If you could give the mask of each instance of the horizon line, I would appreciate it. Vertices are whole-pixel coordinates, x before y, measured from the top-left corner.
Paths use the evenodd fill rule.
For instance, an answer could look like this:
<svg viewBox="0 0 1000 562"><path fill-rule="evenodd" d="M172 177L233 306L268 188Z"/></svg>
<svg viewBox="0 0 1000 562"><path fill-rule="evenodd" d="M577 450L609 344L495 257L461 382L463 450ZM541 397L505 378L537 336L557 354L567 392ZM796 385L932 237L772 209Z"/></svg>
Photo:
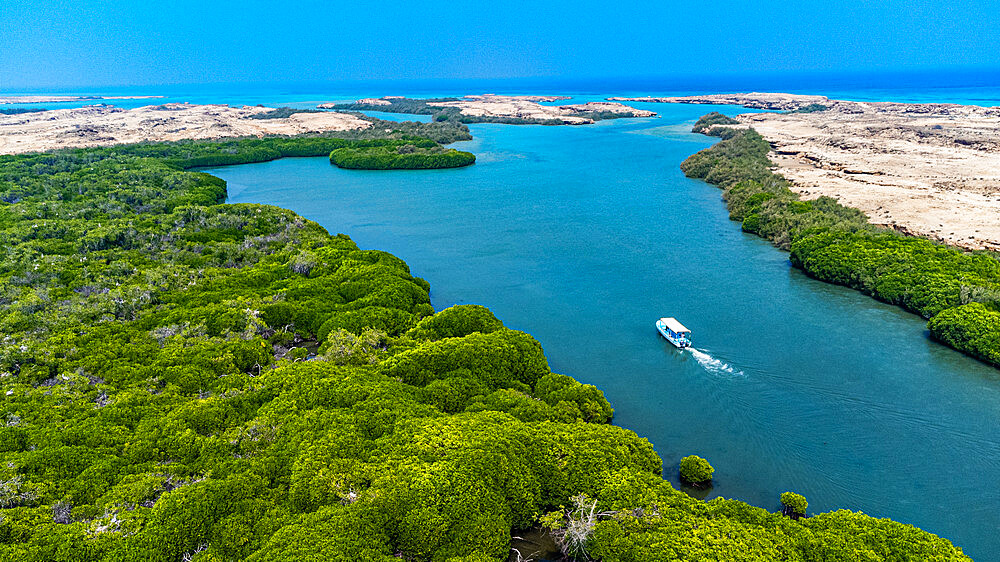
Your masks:
<svg viewBox="0 0 1000 562"><path fill-rule="evenodd" d="M497 85L530 82L541 84L572 84L592 86L599 82L610 82L619 87L633 84L637 87L647 87L655 84L692 85L698 81L710 82L758 80L762 81L801 78L839 81L871 77L924 78L939 75L964 77L972 83L934 85L941 88L977 86L1000 86L1000 67L929 67L925 68L881 70L866 69L850 70L818 70L812 69L757 71L731 71L625 76L561 76L547 75L496 77L459 77L340 79L184 82L150 83L115 83L80 85L54 85L6 87L0 89L0 94L11 95L19 93L94 90L117 88L172 88L196 86L201 87L313 87L381 85L428 85L492 83Z"/></svg>

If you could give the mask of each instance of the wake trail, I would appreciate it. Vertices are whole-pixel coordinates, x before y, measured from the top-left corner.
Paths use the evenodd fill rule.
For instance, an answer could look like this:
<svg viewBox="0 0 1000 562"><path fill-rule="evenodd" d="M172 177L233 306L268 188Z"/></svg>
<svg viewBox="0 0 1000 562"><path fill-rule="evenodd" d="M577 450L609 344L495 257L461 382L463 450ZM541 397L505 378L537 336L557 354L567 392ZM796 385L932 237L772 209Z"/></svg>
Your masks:
<svg viewBox="0 0 1000 562"><path fill-rule="evenodd" d="M688 347L687 349L698 363L704 368L711 373L723 375L741 376L745 376L744 372L735 368L734 366L719 359L713 357L709 354L692 347Z"/></svg>

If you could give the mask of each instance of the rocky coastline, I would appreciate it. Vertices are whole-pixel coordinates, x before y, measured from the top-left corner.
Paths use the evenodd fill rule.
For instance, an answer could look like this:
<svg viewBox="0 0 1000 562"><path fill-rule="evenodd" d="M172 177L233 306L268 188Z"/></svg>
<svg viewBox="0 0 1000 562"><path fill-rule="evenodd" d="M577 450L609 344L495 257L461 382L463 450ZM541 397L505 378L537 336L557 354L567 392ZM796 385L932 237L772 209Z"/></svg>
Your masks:
<svg viewBox="0 0 1000 562"><path fill-rule="evenodd" d="M371 126L370 122L352 114L333 112L296 113L283 118L261 119L253 116L274 112L273 108L258 106L231 107L227 105L197 105L182 103L125 109L108 105L96 105L13 115L0 115L0 154L12 154L44 151L57 149L134 143L281 135L292 135L363 129Z"/></svg>
<svg viewBox="0 0 1000 562"><path fill-rule="evenodd" d="M437 108L453 108L461 115L474 118L520 120L537 122L542 121L553 124L576 125L592 124L600 118L633 117L656 117L655 112L633 108L624 104L611 101L590 102L579 104L555 105L542 105L542 104L572 99L566 96L523 96L484 94L437 100L426 100L426 106ZM368 98L357 100L353 105L360 106L370 106L374 109L391 106L394 102L405 98L389 96L381 98ZM320 109L344 108L343 104L327 103L318 105Z"/></svg>
<svg viewBox="0 0 1000 562"><path fill-rule="evenodd" d="M784 113L747 113L735 116L741 125L755 128L772 146L771 159L804 199L828 196L866 213L872 223L972 250L1000 250L1000 108L934 103L862 102L829 99L825 97L775 93L747 93L657 98L609 98L622 101L735 105Z"/></svg>

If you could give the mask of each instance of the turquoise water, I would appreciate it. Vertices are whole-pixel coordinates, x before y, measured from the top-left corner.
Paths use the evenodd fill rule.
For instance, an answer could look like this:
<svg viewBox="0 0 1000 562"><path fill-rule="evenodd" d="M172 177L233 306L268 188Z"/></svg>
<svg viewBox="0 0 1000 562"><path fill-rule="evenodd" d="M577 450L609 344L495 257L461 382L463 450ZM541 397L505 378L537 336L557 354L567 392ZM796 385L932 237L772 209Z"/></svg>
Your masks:
<svg viewBox="0 0 1000 562"><path fill-rule="evenodd" d="M846 289L814 281L789 266L787 255L730 222L717 188L683 177L677 164L713 141L689 132L692 121L707 111L704 106L646 105L662 118L607 121L584 127L473 125L474 140L454 145L477 153L477 165L464 169L409 172L348 171L332 167L325 158L291 159L208 171L229 181L230 202L266 203L292 209L336 232L348 233L361 247L383 249L400 257L431 283L433 304L438 310L457 303L485 304L509 326L529 332L541 342L553 369L602 388L616 410L614 422L649 439L664 460L665 476L677 484L677 463L686 454L704 455L717 469L713 496L734 497L776 511L780 492L791 489L807 496L811 513L846 508L910 523L949 538L976 559L990 559L1000 554L997 509L1000 505L1000 372L929 341L922 319ZM660 316L675 316L693 330L696 351L679 352L658 336L652 323Z"/></svg>
<svg viewBox="0 0 1000 562"><path fill-rule="evenodd" d="M422 115L404 114L375 111L363 111L362 113L369 116L388 121L394 121L398 122L405 121L414 121L428 123L431 121L432 115Z"/></svg>
<svg viewBox="0 0 1000 562"><path fill-rule="evenodd" d="M362 98L389 95L405 95L413 97L447 97L478 93L575 95L577 101L603 99L609 96L664 96L746 91L786 92L827 95L832 98L862 101L885 101L956 103L1000 107L1000 69L974 71L925 71L909 73L839 73L790 73L717 76L682 76L654 79L631 78L594 80L543 79L383 81L306 83L302 84L216 84L162 85L64 90L38 89L30 91L6 91L0 83L0 95L163 95L160 99L88 101L63 103L1 105L2 108L21 107L68 108L107 102L125 108L172 102L205 103L226 103L234 106L263 104L273 107L312 108L323 102L347 102Z"/></svg>

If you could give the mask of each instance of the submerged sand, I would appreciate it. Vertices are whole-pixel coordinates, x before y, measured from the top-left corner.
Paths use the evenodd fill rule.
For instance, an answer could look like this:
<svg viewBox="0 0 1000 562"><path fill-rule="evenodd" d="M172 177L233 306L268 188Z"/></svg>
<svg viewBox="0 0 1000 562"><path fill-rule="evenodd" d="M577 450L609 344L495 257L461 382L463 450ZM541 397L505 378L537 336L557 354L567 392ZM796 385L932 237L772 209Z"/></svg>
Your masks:
<svg viewBox="0 0 1000 562"><path fill-rule="evenodd" d="M793 183L793 189L807 199L826 195L865 212L873 223L966 248L1000 250L1000 107L989 108L952 104L835 101L821 96L749 93L665 98L628 98L632 101L675 103L733 104L753 108L792 111L814 104L827 105L827 110L811 113L758 113L737 115L738 121L757 130L772 146L771 157L780 172Z"/></svg>
<svg viewBox="0 0 1000 562"><path fill-rule="evenodd" d="M281 119L252 119L251 116L272 111L273 108L254 106L235 108L224 105L167 104L129 109L100 105L13 115L0 115L0 154L9 154L44 151L63 148L194 139L211 139L273 135L289 135L370 128L371 123L351 114L334 112L298 113Z"/></svg>

